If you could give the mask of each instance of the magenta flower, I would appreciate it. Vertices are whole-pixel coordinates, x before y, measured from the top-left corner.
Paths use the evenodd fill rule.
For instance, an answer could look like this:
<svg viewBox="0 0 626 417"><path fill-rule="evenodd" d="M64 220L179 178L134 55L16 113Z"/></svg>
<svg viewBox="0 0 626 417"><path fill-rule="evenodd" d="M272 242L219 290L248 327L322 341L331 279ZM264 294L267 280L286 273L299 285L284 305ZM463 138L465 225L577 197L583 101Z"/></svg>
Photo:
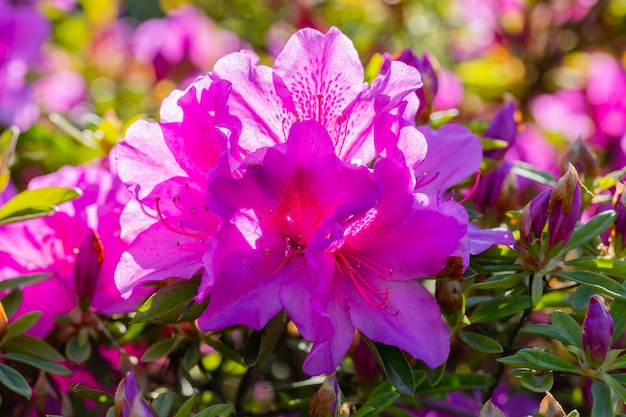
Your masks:
<svg viewBox="0 0 626 417"><path fill-rule="evenodd" d="M331 137L315 120L293 124L287 144L267 149L262 160L249 167L241 180L219 178L209 187L226 225L217 237L222 247L205 257L206 268L214 271L214 286L210 288L211 300L198 325L205 330L217 330L229 325L242 324L259 329L283 308L298 327L304 338L315 343L304 365L305 373L316 374L332 372L348 350L356 329L373 340L400 347L433 368L446 360L449 349L449 332L434 298L415 278L434 276L445 267L448 256L461 256L467 265L467 213L459 204L413 193L413 183L409 171L401 161L385 158L375 163L373 179L366 167L349 166L337 159ZM218 254L222 258L218 266L213 262Z"/></svg>
<svg viewBox="0 0 626 417"><path fill-rule="evenodd" d="M209 76L198 80L186 91L175 91L162 103L160 123L137 122L130 127L125 138L112 152L120 177L135 197L126 207L122 215L122 236L132 240L130 247L123 255L116 271L116 282L122 294L128 294L138 285L144 282L172 277L189 278L202 270L202 258L208 247L207 240L219 227L219 218L209 211L205 201L207 194L204 173L217 162L220 155L228 149L227 143L239 122L229 115L224 104L228 99L231 84L225 81L213 81Z"/></svg>
<svg viewBox="0 0 626 417"><path fill-rule="evenodd" d="M292 123L303 120L315 120L322 124L330 134L337 155L344 161L358 160L362 163L369 163L387 147L395 147L400 131L409 130L415 141L423 140L413 127L407 127L408 120L413 120L415 113L407 115L406 120L401 117L410 102L417 108L414 92L422 86L419 71L401 62L392 62L386 57L379 75L370 84L364 83L364 70L352 42L336 28L331 28L326 34L310 29L303 29L293 35L271 68L257 64L259 57L248 51L229 55L216 63L213 73L218 78L229 80L234 87L229 101L229 110L242 121L242 132L238 142L241 154L240 159L259 148L285 142Z"/></svg>
<svg viewBox="0 0 626 417"><path fill-rule="evenodd" d="M63 204L60 212L49 216L0 226L0 280L35 273L51 273L51 277L43 282L23 288L23 301L15 316L31 311L39 310L44 313L39 322L29 331L30 335L45 337L54 326L53 317L69 313L79 302L88 301L92 308L104 314L112 314L131 311L145 292L138 291L137 296L126 300L122 299L113 281L113 272L122 252L128 245L120 239L119 217L121 209L130 197L117 177L103 167L95 166L80 167L65 167L55 173L34 179L28 184L31 189L52 186L79 187L84 194L74 201ZM49 301L50 293L55 295L54 303Z"/></svg>

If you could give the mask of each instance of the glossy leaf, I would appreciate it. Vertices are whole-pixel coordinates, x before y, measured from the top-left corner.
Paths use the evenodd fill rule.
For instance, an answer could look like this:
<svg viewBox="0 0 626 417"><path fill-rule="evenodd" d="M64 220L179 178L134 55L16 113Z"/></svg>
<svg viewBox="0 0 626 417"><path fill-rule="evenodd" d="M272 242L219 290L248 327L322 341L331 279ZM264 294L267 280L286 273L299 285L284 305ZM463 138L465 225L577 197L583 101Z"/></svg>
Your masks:
<svg viewBox="0 0 626 417"><path fill-rule="evenodd" d="M621 280L626 279L626 261L617 259L593 257L580 257L564 261L566 265L577 269L588 270L604 274L612 275Z"/></svg>
<svg viewBox="0 0 626 417"><path fill-rule="evenodd" d="M38 338L27 335L20 335L2 344L2 350L5 352L13 352L33 355L50 361L57 362L65 360L65 358L59 352L46 342Z"/></svg>
<svg viewBox="0 0 626 417"><path fill-rule="evenodd" d="M3 280L0 283L0 291L31 285L44 281L52 276L50 274L40 274L25 275L20 277Z"/></svg>
<svg viewBox="0 0 626 417"><path fill-rule="evenodd" d="M513 273L511 274L505 274L495 275L481 282L475 283L471 285L471 289L488 289L505 288L511 284L514 284L528 276L528 273Z"/></svg>
<svg viewBox="0 0 626 417"><path fill-rule="evenodd" d="M497 320L506 317L508 317L516 313L532 307L532 302L530 297L525 295L516 295L509 297L499 297L481 305L469 315L469 319L471 323L479 323Z"/></svg>
<svg viewBox="0 0 626 417"><path fill-rule="evenodd" d="M522 334L536 334L540 335L557 340L561 341L565 346L570 345L575 346L576 344L573 337L565 331L555 326L546 324L534 324L532 325L528 325L522 328L519 333Z"/></svg>
<svg viewBox="0 0 626 417"><path fill-rule="evenodd" d="M195 414L194 417L223 417L230 416L234 409L234 406L227 404L217 404L219 405L214 405L207 408Z"/></svg>
<svg viewBox="0 0 626 417"><path fill-rule="evenodd" d="M566 252L570 250L581 246L587 242L597 237L612 225L617 215L615 211L611 210L607 210L598 214L592 218L586 223L575 230L570 238L561 251Z"/></svg>
<svg viewBox="0 0 626 417"><path fill-rule="evenodd" d="M621 399L621 401L626 402L626 388L617 380L608 374L602 374L601 378Z"/></svg>
<svg viewBox="0 0 626 417"><path fill-rule="evenodd" d="M386 392L372 397L370 397L353 417L363 417L376 416L378 415L395 403L400 396L397 392Z"/></svg>
<svg viewBox="0 0 626 417"><path fill-rule="evenodd" d="M412 370L403 352L395 346L391 346L376 342L373 342L364 337L366 343L374 355L378 360L386 375L391 384L401 393L407 395L413 395L415 388L415 381Z"/></svg>
<svg viewBox="0 0 626 417"><path fill-rule="evenodd" d="M526 370L522 374L520 380L521 385L527 389L533 392L544 393L552 388L554 382L554 378L553 373L549 371L545 372L537 373L531 370Z"/></svg>
<svg viewBox="0 0 626 417"><path fill-rule="evenodd" d="M0 225L47 215L54 212L58 209L58 205L64 202L69 201L78 197L83 193L78 189L73 189L57 187L50 187L33 190L26 190L19 193L10 200L0 207Z"/></svg>
<svg viewBox="0 0 626 417"><path fill-rule="evenodd" d="M574 343L573 345L582 349L582 331L580 326L573 317L566 313L562 311L556 311L552 314L551 321L552 325L560 329L569 335Z"/></svg>
<svg viewBox="0 0 626 417"><path fill-rule="evenodd" d="M486 336L471 332L459 331L457 335L466 345L475 350L486 353L501 353L503 350L502 346L495 340Z"/></svg>
<svg viewBox="0 0 626 417"><path fill-rule="evenodd" d="M176 280L169 283L147 299L138 309L131 323L154 322L175 322L182 311L197 294L197 290L199 283L199 279L195 278L188 280Z"/></svg>
<svg viewBox="0 0 626 417"><path fill-rule="evenodd" d="M149 347L144 353L141 358L141 361L148 362L156 360L170 353L176 349L183 340L180 336L175 336L175 337L163 340L158 341Z"/></svg>
<svg viewBox="0 0 626 417"><path fill-rule="evenodd" d="M283 310L269 322L262 331L253 331L250 335L246 344L244 352L244 360L247 366L253 366L272 352L284 330L288 318Z"/></svg>
<svg viewBox="0 0 626 417"><path fill-rule="evenodd" d="M80 332L69 340L66 346L65 353L66 357L71 361L78 364L85 362L91 355L91 344L89 340L88 336L86 332Z"/></svg>
<svg viewBox="0 0 626 417"><path fill-rule="evenodd" d="M538 169L527 163L520 161L515 161L512 171L515 174L522 177L530 179L538 183L546 185L553 187L556 185L556 180L553 175L547 172Z"/></svg>
<svg viewBox="0 0 626 417"><path fill-rule="evenodd" d="M0 363L0 382L6 387L12 391L18 394L30 399L32 394L32 390L25 378L18 372L8 366L4 364Z"/></svg>
<svg viewBox="0 0 626 417"><path fill-rule="evenodd" d="M591 414L591 417L599 417L612 416L614 413L612 395L610 387L595 380L592 381L591 391L593 399Z"/></svg>
<svg viewBox="0 0 626 417"><path fill-rule="evenodd" d="M537 349L529 348L523 348L515 354L532 365L534 369L540 370L562 372L577 373L581 372L576 367L566 360L556 356L549 352Z"/></svg>
<svg viewBox="0 0 626 417"><path fill-rule="evenodd" d="M621 300L626 301L626 288L613 280L603 275L593 272L580 270L582 271L570 271L553 273L553 275L562 279L573 281L587 286L599 292Z"/></svg>
<svg viewBox="0 0 626 417"><path fill-rule="evenodd" d="M12 360L20 362L25 363L32 366L52 374L66 376L72 375L72 371L66 367L51 361L27 354L7 352L1 355L2 358L8 360Z"/></svg>
<svg viewBox="0 0 626 417"><path fill-rule="evenodd" d="M174 416L175 417L189 417L192 410L196 400L196 395L198 394L194 394L184 402Z"/></svg>
<svg viewBox="0 0 626 417"><path fill-rule="evenodd" d="M41 317L43 313L40 311L32 311L22 315L9 324L7 332L3 340L9 340L20 335L24 333L31 328L38 322Z"/></svg>

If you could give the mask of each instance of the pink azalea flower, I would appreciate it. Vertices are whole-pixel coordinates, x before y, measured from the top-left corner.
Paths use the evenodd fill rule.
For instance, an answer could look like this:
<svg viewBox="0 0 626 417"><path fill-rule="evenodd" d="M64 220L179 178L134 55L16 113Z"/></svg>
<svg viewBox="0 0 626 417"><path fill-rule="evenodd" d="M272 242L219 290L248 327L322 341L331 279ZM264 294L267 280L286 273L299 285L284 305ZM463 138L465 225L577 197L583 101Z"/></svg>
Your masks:
<svg viewBox="0 0 626 417"><path fill-rule="evenodd" d="M217 77L231 81L233 89L229 102L229 110L242 121L242 132L238 142L242 159L251 152L261 147L285 142L292 123L303 120L315 120L322 124L330 134L337 155L344 161L357 160L367 164L386 147L394 146L400 131L416 114L408 115L405 121L401 116L408 102L416 100L415 91L422 86L419 73L416 69L397 61L392 62L387 56L378 77L370 84L364 83L364 70L352 42L336 28L331 28L325 35L313 29L302 29L292 36L276 59L273 69L258 64L259 57L249 50L229 55L216 62L213 73ZM423 140L414 128L410 128L416 141Z"/></svg>
<svg viewBox="0 0 626 417"><path fill-rule="evenodd" d="M175 91L163 102L160 123L137 122L130 127L124 140L112 151L120 177L135 197L125 208L122 217L122 236L133 240L129 248L122 256L116 272L116 282L121 292L126 295L136 286L146 281L163 279L171 277L190 278L202 269L202 257L208 246L207 238L215 232L219 225L219 218L208 210L205 202L206 196L205 171L216 163L222 152L227 150L227 142L237 121L229 115L224 104L228 99L230 84L225 81L213 81L209 76L198 80L186 91Z"/></svg>
<svg viewBox="0 0 626 417"><path fill-rule="evenodd" d="M268 149L259 163L249 167L242 179L216 179L210 189L226 225L217 238L223 246L207 256L205 266L214 272L214 285L210 288L211 300L198 325L205 330L216 330L232 324L242 324L259 329L284 307L305 339L315 342L303 370L310 374L332 372L346 353L357 329L373 340L398 346L433 368L444 362L449 351L449 332L433 296L415 279L435 275L445 267L448 256L461 256L467 265L467 214L460 204L420 194L414 195L411 175L402 161L385 158L375 164L373 179L366 167L350 166L336 158L331 137L315 120L293 124L287 143ZM213 262L217 255L222 259L218 266ZM432 336L426 339L420 336L427 333Z"/></svg>
<svg viewBox="0 0 626 417"><path fill-rule="evenodd" d="M44 313L39 322L29 331L30 335L45 337L54 326L53 317L66 314L79 304L77 298L90 297L92 308L104 314L111 314L132 311L143 294L139 290L136 298L122 299L113 281L113 272L122 252L128 245L120 239L119 217L121 210L130 197L117 177L105 168L98 166L67 167L46 176L33 179L28 186L33 189L51 186L78 187L84 194L74 201L63 204L59 212L49 216L0 226L0 280L35 273L51 273L51 277L43 282L23 288L23 301L15 317L30 311L40 310ZM98 264L81 265L82 259L90 259L79 252L91 248L83 245L85 238L95 233L102 250L102 258ZM54 294L54 302L50 302L50 294Z"/></svg>

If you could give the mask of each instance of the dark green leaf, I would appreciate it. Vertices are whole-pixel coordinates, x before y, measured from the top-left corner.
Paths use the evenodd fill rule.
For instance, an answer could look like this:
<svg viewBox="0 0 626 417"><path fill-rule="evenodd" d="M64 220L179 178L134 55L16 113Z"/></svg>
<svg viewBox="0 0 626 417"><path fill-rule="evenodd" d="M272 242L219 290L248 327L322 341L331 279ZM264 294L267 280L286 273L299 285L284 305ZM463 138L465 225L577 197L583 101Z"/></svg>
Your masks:
<svg viewBox="0 0 626 417"><path fill-rule="evenodd" d="M47 372L51 374L66 376L72 375L72 371L64 366L51 361L34 356L20 353L15 353L7 352L2 354L2 358L8 360L12 360L22 362Z"/></svg>
<svg viewBox="0 0 626 417"><path fill-rule="evenodd" d="M573 373L580 373L580 370L566 360L556 356L549 352L537 349L529 348L524 348L519 350L516 355L528 362L532 365L534 369L540 370Z"/></svg>
<svg viewBox="0 0 626 417"><path fill-rule="evenodd" d="M514 284L528 276L528 273L514 273L510 274L505 274L495 275L481 282L472 284L471 287L473 289L489 289L504 288L510 285L510 284Z"/></svg>
<svg viewBox="0 0 626 417"><path fill-rule="evenodd" d="M176 337L158 341L150 346L144 353L141 358L141 361L146 362L153 361L162 357L170 353L176 349L183 340L181 336L174 336Z"/></svg>
<svg viewBox="0 0 626 417"><path fill-rule="evenodd" d="M531 325L528 325L522 328L519 333L522 334L538 334L550 338L558 340L565 345L569 345L576 346L576 342L574 340L572 336L562 329L558 327L552 325L544 324L535 324Z"/></svg>
<svg viewBox="0 0 626 417"><path fill-rule="evenodd" d="M33 190L26 190L19 193L10 200L0 207L0 225L27 219L44 216L57 210L57 206L62 203L74 199L83 193L78 189L72 189L57 187L50 187Z"/></svg>
<svg viewBox="0 0 626 417"><path fill-rule="evenodd" d="M544 393L548 391L552 388L554 381L553 373L549 371L545 372L536 373L531 370L525 370L522 374L520 380L521 385L527 389L531 391L540 393Z"/></svg>
<svg viewBox="0 0 626 417"><path fill-rule="evenodd" d="M174 399L172 393L166 391L161 393L153 400L151 404L153 408L157 413L159 417L167 417L172 409Z"/></svg>
<svg viewBox="0 0 626 417"><path fill-rule="evenodd" d="M612 210L608 210L598 214L592 218L586 223L576 229L564 247L562 251L565 252L583 245L587 242L597 237L612 225L616 216L616 212Z"/></svg>
<svg viewBox="0 0 626 417"><path fill-rule="evenodd" d="M169 283L159 290L140 306L131 323L152 322L176 322L180 314L188 304L197 294L197 290L199 283L199 277L188 280L176 280Z"/></svg>
<svg viewBox="0 0 626 417"><path fill-rule="evenodd" d="M241 365L245 365L242 357L234 350L220 341L214 339L209 335L205 335L202 339L202 341L213 348L225 358L229 359Z"/></svg>
<svg viewBox="0 0 626 417"><path fill-rule="evenodd" d="M613 391L615 393L621 398L621 401L626 402L626 388L618 381L608 374L602 374L601 378Z"/></svg>
<svg viewBox="0 0 626 417"><path fill-rule="evenodd" d="M391 346L376 342L371 342L368 338L364 338L370 349L379 361L388 379L395 388L401 393L407 395L412 395L415 389L415 382L412 370L403 352L395 346Z"/></svg>
<svg viewBox="0 0 626 417"><path fill-rule="evenodd" d="M588 270L613 276L620 280L626 279L626 261L617 259L593 257L580 257L564 261L567 266L579 269Z"/></svg>
<svg viewBox="0 0 626 417"><path fill-rule="evenodd" d="M56 362L65 360L65 358L55 349L50 345L42 340L28 335L20 335L2 344L2 350L5 352L13 352L33 355L50 361Z"/></svg>
<svg viewBox="0 0 626 417"><path fill-rule="evenodd" d="M508 366L516 368L526 368L530 369L533 365L528 361L516 355L511 355L513 356L508 356L497 359L500 362Z"/></svg>
<svg viewBox="0 0 626 417"><path fill-rule="evenodd" d="M193 394L191 397L184 402L174 416L175 417L189 417L190 414L192 410L196 400L196 394Z"/></svg>
<svg viewBox="0 0 626 417"><path fill-rule="evenodd" d="M16 278L8 279L4 280L0 282L0 292L8 289L13 289L18 287L22 287L38 283L46 280L51 277L51 274L36 274L21 276Z"/></svg>
<svg viewBox="0 0 626 417"><path fill-rule="evenodd" d="M22 302L23 294L21 288L14 288L0 300L1 301L7 315L7 317L11 318L19 308Z"/></svg>
<svg viewBox="0 0 626 417"><path fill-rule="evenodd" d="M196 365L199 361L201 357L199 341L192 341L186 349L182 359L182 365L184 370L188 371Z"/></svg>
<svg viewBox="0 0 626 417"><path fill-rule="evenodd" d="M626 301L626 288L610 278L594 272L581 270L579 271L569 271L552 273L553 275L559 278L576 282L587 286L599 292L621 300Z"/></svg>
<svg viewBox="0 0 626 417"><path fill-rule="evenodd" d="M626 302L618 300L614 300L612 304L610 309L610 313L614 321L614 334L612 339L611 344L615 343L622 335L626 327Z"/></svg>
<svg viewBox="0 0 626 417"><path fill-rule="evenodd" d="M0 382L5 386L12 391L29 399L31 398L32 392L31 388L28 383L22 375L18 372L8 366L4 364L0 363Z"/></svg>
<svg viewBox="0 0 626 417"><path fill-rule="evenodd" d="M40 311L32 311L24 314L9 324L4 340L9 340L20 335L24 333L35 325L39 320L43 313Z"/></svg>
<svg viewBox="0 0 626 417"><path fill-rule="evenodd" d="M432 387L436 386L441 380L444 376L445 372L446 363L443 364L433 369L429 369L426 373L426 380L428 384Z"/></svg>
<svg viewBox="0 0 626 417"><path fill-rule="evenodd" d="M512 169L513 173L519 176L530 179L538 183L547 185L553 187L556 185L556 181L553 175L547 172L538 169L527 163L519 161L516 161Z"/></svg>
<svg viewBox="0 0 626 417"><path fill-rule="evenodd" d="M400 394L393 392L386 392L375 396L371 396L363 406L359 410L353 417L365 417L378 415L395 403L398 398L400 398Z"/></svg>
<svg viewBox="0 0 626 417"><path fill-rule="evenodd" d="M490 353L501 353L503 350L502 346L496 341L486 336L475 333L462 331L458 331L457 334L460 339L468 346L473 349L481 352Z"/></svg>
<svg viewBox="0 0 626 417"><path fill-rule="evenodd" d="M533 307L536 307L539 303L543 294L544 288L544 277L543 273L535 273L532 278L531 287L531 299Z"/></svg>
<svg viewBox="0 0 626 417"><path fill-rule="evenodd" d="M278 315L273 318L265 327L262 331L253 331L250 335L246 344L244 352L244 361L249 366L253 366L260 360L264 358L273 351L285 327L288 318L283 310Z"/></svg>
<svg viewBox="0 0 626 417"><path fill-rule="evenodd" d="M234 406L227 404L219 404L217 405L211 406L195 414L194 417L226 417L230 415L234 410Z"/></svg>
<svg viewBox="0 0 626 417"><path fill-rule="evenodd" d="M528 309L532 307L532 302L530 297L525 295L515 295L517 296L505 297L499 297L481 305L472 313L470 315L469 319L471 323L480 323L488 321L494 321L506 317L508 317L518 312Z"/></svg>
<svg viewBox="0 0 626 417"><path fill-rule="evenodd" d="M456 373L452 374L445 374L436 386L432 387L425 385L418 387L417 392L421 395L431 395L463 390L471 390L487 388L493 385L496 382L492 376L484 374L471 373L459 374Z"/></svg>
<svg viewBox="0 0 626 417"><path fill-rule="evenodd" d="M602 417L614 415L614 410L612 398L611 388L607 385L600 383L599 381L593 380L591 389L593 401L591 413L591 417Z"/></svg>
<svg viewBox="0 0 626 417"><path fill-rule="evenodd" d="M80 332L69 340L66 345L65 354L68 359L73 362L79 364L85 362L91 355L91 344L89 340L88 336L86 332Z"/></svg>

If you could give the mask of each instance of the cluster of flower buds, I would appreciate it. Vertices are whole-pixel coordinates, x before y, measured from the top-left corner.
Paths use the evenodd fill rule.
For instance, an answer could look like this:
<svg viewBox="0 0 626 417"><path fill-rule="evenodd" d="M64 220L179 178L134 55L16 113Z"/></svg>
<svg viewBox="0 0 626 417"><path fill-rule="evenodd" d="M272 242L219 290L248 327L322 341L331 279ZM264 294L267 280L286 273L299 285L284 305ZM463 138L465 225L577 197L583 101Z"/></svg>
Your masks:
<svg viewBox="0 0 626 417"><path fill-rule="evenodd" d="M575 168L570 164L567 172L559 180L553 190L545 190L524 207L520 216L520 235L517 248L521 254L519 261L528 269L537 271L554 269L560 261L559 253L563 248L573 232L579 217L582 203L580 181ZM547 222L548 226L547 234L543 232Z"/></svg>

